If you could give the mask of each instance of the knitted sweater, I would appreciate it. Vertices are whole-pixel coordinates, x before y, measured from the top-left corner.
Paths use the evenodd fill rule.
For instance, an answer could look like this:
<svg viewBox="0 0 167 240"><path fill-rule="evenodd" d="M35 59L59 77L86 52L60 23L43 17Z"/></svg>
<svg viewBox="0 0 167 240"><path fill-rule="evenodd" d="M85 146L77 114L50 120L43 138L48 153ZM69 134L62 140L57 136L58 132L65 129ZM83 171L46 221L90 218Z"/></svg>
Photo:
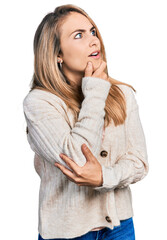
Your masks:
<svg viewBox="0 0 167 240"><path fill-rule="evenodd" d="M64 101L52 93L37 89L33 90L27 94L23 101L23 110L29 132L27 138L29 144L34 153L34 167L41 180L39 195L39 207L38 211L39 215L38 231L44 239L61 238L72 238L80 236L97 227L108 227L112 229L116 226L120 226L120 220L126 219L133 216L132 197L131 190L129 185L141 180L147 175L149 169L145 138L139 115L138 105L132 89L124 85L118 85L125 95L127 110L127 117L124 124L115 127L113 121L104 130L105 103L112 83L100 78L90 77L82 77L82 90L84 97L77 121L75 123L72 111L68 108ZM61 170L54 166L55 161L61 164L71 170L61 158L58 154L63 153L74 160L79 166L83 166L87 162L81 150L82 143L86 144L102 166L103 182L101 187L79 186L71 181L63 174Z"/></svg>

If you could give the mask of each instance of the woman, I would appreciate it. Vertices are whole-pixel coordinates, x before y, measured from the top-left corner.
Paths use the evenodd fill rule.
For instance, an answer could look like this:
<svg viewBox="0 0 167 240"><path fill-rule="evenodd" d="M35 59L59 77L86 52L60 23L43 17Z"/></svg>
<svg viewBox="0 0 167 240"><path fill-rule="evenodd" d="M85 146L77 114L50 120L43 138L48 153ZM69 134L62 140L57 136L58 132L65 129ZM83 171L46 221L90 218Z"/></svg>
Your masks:
<svg viewBox="0 0 167 240"><path fill-rule="evenodd" d="M131 192L129 185L141 180L148 174L148 164L145 138L139 117L138 106L134 95L132 86L109 77L107 68L105 51L102 39L97 27L85 11L74 5L68 4L57 7L53 12L46 15L38 27L34 39L34 72L32 85L30 91L22 102L27 126L27 138L32 150L35 152L34 161L35 168L41 179L39 198L39 223L38 228L39 232L38 239L100 239L118 239L131 240L135 238Z"/></svg>

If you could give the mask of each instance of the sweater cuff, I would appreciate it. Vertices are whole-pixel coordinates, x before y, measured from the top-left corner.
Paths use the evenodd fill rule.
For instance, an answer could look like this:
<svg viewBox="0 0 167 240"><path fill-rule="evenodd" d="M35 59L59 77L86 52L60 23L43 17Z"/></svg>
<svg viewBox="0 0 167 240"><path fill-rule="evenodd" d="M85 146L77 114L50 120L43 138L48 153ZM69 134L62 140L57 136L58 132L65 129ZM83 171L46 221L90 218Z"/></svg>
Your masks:
<svg viewBox="0 0 167 240"><path fill-rule="evenodd" d="M112 167L105 167L104 165L100 165L102 166L102 170L103 180L102 186L96 187L94 189L101 192L106 192L115 188L116 188L117 184L118 186L118 181L116 180L117 178L113 175L115 175L114 170L114 168Z"/></svg>
<svg viewBox="0 0 167 240"><path fill-rule="evenodd" d="M107 95L109 91L112 84L108 81L101 78L93 77L83 77L82 80L82 89L83 93L84 93L92 89L97 89L95 90L99 89L99 90L104 92Z"/></svg>

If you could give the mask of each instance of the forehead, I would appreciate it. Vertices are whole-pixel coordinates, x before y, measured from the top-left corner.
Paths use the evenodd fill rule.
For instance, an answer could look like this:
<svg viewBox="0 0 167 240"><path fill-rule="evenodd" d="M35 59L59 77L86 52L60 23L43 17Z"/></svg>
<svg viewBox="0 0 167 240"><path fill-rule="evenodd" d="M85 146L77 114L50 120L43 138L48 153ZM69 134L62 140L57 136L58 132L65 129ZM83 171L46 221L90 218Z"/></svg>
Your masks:
<svg viewBox="0 0 167 240"><path fill-rule="evenodd" d="M83 29L88 30L93 26L89 20L88 18L81 14L76 12L71 12L67 17L61 26L61 29L62 35L67 36L71 35L69 34L71 33L77 29Z"/></svg>

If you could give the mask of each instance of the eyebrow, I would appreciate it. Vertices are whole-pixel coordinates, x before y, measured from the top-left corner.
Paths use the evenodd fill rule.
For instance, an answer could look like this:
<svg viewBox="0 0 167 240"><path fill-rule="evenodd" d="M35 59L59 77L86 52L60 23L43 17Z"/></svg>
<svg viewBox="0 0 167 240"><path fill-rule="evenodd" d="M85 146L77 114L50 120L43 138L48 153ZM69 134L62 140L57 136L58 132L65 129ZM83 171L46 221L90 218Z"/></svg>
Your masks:
<svg viewBox="0 0 167 240"><path fill-rule="evenodd" d="M86 30L84 29L76 29L78 30L74 30L70 35L71 35L75 32L86 32ZM93 26L90 28L90 31L96 28Z"/></svg>

